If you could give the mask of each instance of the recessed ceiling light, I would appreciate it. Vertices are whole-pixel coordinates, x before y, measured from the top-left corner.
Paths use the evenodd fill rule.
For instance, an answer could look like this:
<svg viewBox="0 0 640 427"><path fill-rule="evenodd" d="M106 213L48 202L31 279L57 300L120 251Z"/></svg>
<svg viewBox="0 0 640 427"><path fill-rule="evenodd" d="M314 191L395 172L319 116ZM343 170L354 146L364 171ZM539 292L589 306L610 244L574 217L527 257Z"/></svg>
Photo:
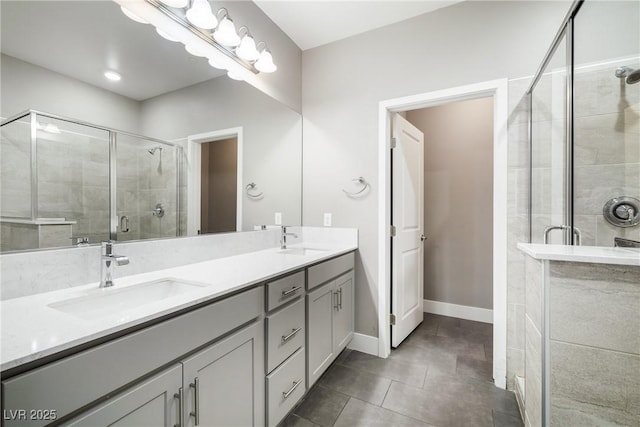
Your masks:
<svg viewBox="0 0 640 427"><path fill-rule="evenodd" d="M120 81L121 79L121 75L114 71L105 71L104 74L104 76L108 79L112 81Z"/></svg>

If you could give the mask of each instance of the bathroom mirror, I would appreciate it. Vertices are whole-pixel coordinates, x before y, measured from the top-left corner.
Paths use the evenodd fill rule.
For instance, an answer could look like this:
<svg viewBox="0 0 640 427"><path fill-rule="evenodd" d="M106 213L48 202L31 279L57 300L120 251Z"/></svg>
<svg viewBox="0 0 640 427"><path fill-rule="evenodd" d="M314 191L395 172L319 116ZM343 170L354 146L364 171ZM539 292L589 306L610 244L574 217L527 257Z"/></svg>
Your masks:
<svg viewBox="0 0 640 427"><path fill-rule="evenodd" d="M208 65L207 60L187 54L183 45L161 38L152 26L140 24L127 18L114 1L5 1L1 1L0 116L5 119L32 108L53 116L40 121L33 139L28 117L12 129L3 126L1 149L3 158L2 251L64 246L78 243L78 237L87 237L92 244L109 236L109 228L116 224L118 241L215 232L244 231L275 223L278 216L287 225L301 225L302 116L247 83L232 80L223 72ZM19 243L7 246L7 217L29 217L32 204L46 205L29 226L42 229L65 224L64 239L39 241L25 231L25 224L11 227L10 237ZM109 130L118 130L115 178L117 217L109 217ZM121 81L106 80L104 71L119 71ZM36 176L38 192L35 198L27 183ZM30 160L32 139L39 153Z"/></svg>

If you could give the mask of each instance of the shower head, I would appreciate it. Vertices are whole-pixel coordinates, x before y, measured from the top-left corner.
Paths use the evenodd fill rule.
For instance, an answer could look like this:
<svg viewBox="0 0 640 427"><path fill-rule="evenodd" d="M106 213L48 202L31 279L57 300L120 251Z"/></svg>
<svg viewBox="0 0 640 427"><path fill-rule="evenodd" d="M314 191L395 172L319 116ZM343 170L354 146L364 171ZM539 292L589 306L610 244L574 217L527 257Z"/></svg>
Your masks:
<svg viewBox="0 0 640 427"><path fill-rule="evenodd" d="M158 146L147 150L148 153L152 155L155 155L156 151L160 150L161 151L162 151L162 147Z"/></svg>
<svg viewBox="0 0 640 427"><path fill-rule="evenodd" d="M640 82L640 69L635 70L627 66L620 66L615 71L615 76L619 78L625 78L625 82L628 84L634 84Z"/></svg>
<svg viewBox="0 0 640 427"><path fill-rule="evenodd" d="M637 70L630 72L628 76L626 78L626 83L629 84L635 84L639 82L640 82L640 69L637 69Z"/></svg>

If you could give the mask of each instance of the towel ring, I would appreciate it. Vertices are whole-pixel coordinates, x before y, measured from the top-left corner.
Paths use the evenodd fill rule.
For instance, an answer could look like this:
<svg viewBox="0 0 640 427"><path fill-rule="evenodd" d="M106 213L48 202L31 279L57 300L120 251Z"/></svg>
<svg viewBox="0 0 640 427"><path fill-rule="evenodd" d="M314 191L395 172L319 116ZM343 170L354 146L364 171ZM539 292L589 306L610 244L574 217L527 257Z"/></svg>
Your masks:
<svg viewBox="0 0 640 427"><path fill-rule="evenodd" d="M352 181L357 183L363 187L358 191L356 192L350 192L346 190L342 190L347 196L352 197L356 197L364 193L370 186L370 185L366 180L366 179L361 176L360 177L352 179Z"/></svg>
<svg viewBox="0 0 640 427"><path fill-rule="evenodd" d="M263 197L263 192L258 193L256 194L251 192L256 189L257 185L256 183L252 182L248 184L247 184L245 188L246 188L246 193L249 198L255 199L259 199Z"/></svg>

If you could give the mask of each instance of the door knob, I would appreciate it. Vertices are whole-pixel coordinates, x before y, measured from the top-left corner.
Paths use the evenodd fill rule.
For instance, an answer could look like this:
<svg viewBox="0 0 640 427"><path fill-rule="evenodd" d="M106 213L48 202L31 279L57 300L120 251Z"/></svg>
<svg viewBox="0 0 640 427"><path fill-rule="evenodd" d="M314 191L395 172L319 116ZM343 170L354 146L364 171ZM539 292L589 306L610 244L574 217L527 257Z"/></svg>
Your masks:
<svg viewBox="0 0 640 427"><path fill-rule="evenodd" d="M424 234L420 236L422 237L420 238L422 242L423 242L428 239L427 238Z"/></svg>

